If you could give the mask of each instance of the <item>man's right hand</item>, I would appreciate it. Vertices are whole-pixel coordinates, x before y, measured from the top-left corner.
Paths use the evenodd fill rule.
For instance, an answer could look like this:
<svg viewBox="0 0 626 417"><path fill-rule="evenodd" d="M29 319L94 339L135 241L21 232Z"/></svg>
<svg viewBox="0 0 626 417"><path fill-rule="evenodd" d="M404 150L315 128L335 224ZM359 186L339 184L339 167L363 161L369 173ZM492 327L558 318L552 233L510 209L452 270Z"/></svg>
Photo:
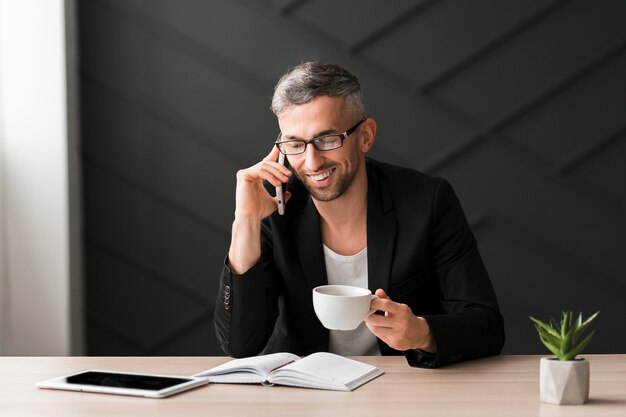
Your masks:
<svg viewBox="0 0 626 417"><path fill-rule="evenodd" d="M263 185L263 180L267 181L275 187L279 186L283 183L287 182L292 173L287 167L276 162L279 155L279 149L274 146L272 150L262 161L251 167L237 172L236 198L236 203L235 218L255 219L259 222L273 213L277 208L277 200L269 194Z"/></svg>
<svg viewBox="0 0 626 417"><path fill-rule="evenodd" d="M288 168L276 162L279 154L278 148L274 146L272 150L262 161L251 167L237 172L236 199L235 219L233 223L231 242L228 259L228 264L232 271L238 274L242 274L253 266L260 259L261 253L260 233L262 220L277 210L277 199L269 194L263 184L263 179L276 187L287 181L292 174ZM289 200L291 193L285 192L285 202Z"/></svg>

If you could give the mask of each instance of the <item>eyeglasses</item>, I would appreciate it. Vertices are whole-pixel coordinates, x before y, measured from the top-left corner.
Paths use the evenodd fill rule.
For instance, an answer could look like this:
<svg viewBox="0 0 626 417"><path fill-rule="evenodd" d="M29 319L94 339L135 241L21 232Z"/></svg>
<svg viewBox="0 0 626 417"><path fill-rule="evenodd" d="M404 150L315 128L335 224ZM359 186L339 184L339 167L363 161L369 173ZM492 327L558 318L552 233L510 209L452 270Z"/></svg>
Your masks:
<svg viewBox="0 0 626 417"><path fill-rule="evenodd" d="M355 131L367 118L363 118L352 127L343 133L324 135L307 141L305 140L290 140L280 141L282 134L279 133L277 140L275 144L281 152L286 155L295 155L304 153L308 144L312 144L317 150L324 151L328 151L340 148L347 137Z"/></svg>

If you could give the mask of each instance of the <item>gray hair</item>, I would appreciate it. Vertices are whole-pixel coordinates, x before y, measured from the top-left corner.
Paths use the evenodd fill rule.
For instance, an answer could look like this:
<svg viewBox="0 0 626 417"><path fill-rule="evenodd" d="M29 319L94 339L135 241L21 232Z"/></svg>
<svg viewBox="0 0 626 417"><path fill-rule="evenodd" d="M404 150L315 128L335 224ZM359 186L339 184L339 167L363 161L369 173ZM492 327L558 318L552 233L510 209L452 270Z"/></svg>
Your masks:
<svg viewBox="0 0 626 417"><path fill-rule="evenodd" d="M358 80L354 75L337 65L314 62L306 62L289 69L280 79L275 87L271 107L273 113L278 116L290 107L305 104L319 96L340 97L345 99L346 109L352 111L356 117L364 118L365 111L362 94Z"/></svg>

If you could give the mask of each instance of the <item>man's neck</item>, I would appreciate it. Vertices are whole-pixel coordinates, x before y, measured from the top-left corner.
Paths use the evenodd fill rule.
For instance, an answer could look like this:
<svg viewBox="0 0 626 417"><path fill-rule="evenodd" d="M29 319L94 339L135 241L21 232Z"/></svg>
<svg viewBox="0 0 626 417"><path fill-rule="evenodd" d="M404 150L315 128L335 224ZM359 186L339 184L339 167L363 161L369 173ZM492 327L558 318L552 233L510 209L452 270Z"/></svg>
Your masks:
<svg viewBox="0 0 626 417"><path fill-rule="evenodd" d="M323 243L334 251L343 255L352 255L367 247L366 234L367 208L367 177L364 169L355 178L349 189L341 196L331 201L324 202L312 199L320 215Z"/></svg>

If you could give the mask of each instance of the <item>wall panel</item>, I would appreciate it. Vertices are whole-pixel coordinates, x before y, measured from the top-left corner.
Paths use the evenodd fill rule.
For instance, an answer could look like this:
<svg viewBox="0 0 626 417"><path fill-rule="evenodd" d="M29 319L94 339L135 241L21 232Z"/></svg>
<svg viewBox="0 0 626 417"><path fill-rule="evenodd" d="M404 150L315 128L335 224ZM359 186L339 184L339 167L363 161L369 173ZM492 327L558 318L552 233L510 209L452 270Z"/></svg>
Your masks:
<svg viewBox="0 0 626 417"><path fill-rule="evenodd" d="M339 63L358 75L365 92L367 113L378 121L378 137L371 156L447 178L454 185L474 230L505 315L507 336L506 353L543 353L528 315L546 318L564 308L601 313L597 335L589 351L622 353L626 346L621 319L626 311L619 295L626 293L626 164L626 116L625 3L619 0L585 1L482 1L431 0L390 2L305 0L123 1L86 0L80 3L83 115L83 144L88 352L94 354L221 355L213 332L212 311L220 266L227 249L234 206L235 172L267 155L278 129L269 107L274 83L288 67L309 59Z"/></svg>

